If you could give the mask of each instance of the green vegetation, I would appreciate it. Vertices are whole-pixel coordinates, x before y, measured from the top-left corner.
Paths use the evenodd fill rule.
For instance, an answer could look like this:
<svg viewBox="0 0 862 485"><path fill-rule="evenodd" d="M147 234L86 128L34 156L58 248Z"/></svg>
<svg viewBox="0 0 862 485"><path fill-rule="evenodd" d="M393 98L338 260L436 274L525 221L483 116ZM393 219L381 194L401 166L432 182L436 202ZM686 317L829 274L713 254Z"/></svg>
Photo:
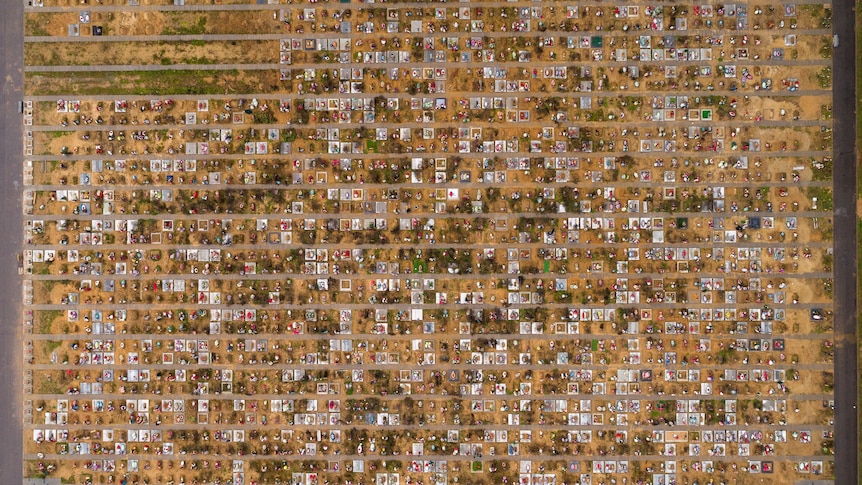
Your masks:
<svg viewBox="0 0 862 485"><path fill-rule="evenodd" d="M831 59L833 55L833 44L831 39L822 39L820 49L819 51L821 56L826 59Z"/></svg>
<svg viewBox="0 0 862 485"><path fill-rule="evenodd" d="M815 75L817 79L820 88L827 89L832 87L832 67L825 67Z"/></svg>
<svg viewBox="0 0 862 485"><path fill-rule="evenodd" d="M176 26L176 28L166 27L162 30L162 35L201 35L206 33L207 16L200 16L196 24Z"/></svg>
<svg viewBox="0 0 862 485"><path fill-rule="evenodd" d="M40 379L38 382L38 394L62 394L61 388L60 384L48 378L49 379Z"/></svg>
<svg viewBox="0 0 862 485"><path fill-rule="evenodd" d="M259 71L251 72L235 70L167 70L141 71L57 72L26 73L25 80L28 95L60 95L64 93L75 92L81 95L111 94L162 95L195 94L223 94L227 91L238 92L252 92L273 91L279 85L271 85L266 81L274 81L277 75L274 71Z"/></svg>
<svg viewBox="0 0 862 485"><path fill-rule="evenodd" d="M814 169L812 173L812 180L817 181L831 181L833 174L833 161L831 157L827 157L820 161L823 165L823 169Z"/></svg>
<svg viewBox="0 0 862 485"><path fill-rule="evenodd" d="M721 349L718 353L718 362L722 364L726 364L730 362L730 360L736 353L734 349L728 346Z"/></svg>
<svg viewBox="0 0 862 485"><path fill-rule="evenodd" d="M39 312L37 332L43 334L51 333L51 325L57 318L61 316L62 312L58 310L47 310Z"/></svg>
<svg viewBox="0 0 862 485"><path fill-rule="evenodd" d="M808 195L812 198L817 197L817 210L831 211L833 208L833 196L831 188L825 187L810 187L808 190Z"/></svg>
<svg viewBox="0 0 862 485"><path fill-rule="evenodd" d="M273 124L277 121L274 113L271 108L270 108L265 111L255 111L253 116L255 124Z"/></svg>
<svg viewBox="0 0 862 485"><path fill-rule="evenodd" d="M35 19L30 16L25 16L24 32L26 36L49 36L49 34L41 24Z"/></svg>

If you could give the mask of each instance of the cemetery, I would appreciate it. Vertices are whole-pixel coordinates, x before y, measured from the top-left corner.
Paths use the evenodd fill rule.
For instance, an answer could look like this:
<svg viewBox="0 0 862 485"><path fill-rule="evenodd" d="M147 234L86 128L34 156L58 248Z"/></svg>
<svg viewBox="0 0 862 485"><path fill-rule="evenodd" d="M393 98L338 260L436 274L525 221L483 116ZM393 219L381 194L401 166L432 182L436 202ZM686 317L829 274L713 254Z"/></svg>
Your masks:
<svg viewBox="0 0 862 485"><path fill-rule="evenodd" d="M788 484L834 476L834 447L831 6L820 4L630 4L562 2L417 3L154 0L83 2L43 0L25 9L26 134L24 283L26 475L79 484L653 484Z"/></svg>

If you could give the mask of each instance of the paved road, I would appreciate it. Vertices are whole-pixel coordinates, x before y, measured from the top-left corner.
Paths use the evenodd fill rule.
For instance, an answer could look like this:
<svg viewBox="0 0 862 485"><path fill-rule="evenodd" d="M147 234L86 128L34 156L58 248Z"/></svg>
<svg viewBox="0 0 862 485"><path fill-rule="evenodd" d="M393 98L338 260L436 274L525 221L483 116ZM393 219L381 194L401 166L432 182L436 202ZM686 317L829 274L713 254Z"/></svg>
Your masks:
<svg viewBox="0 0 862 485"><path fill-rule="evenodd" d="M118 362L114 364L83 364L74 366L75 371L98 370L109 368L123 370L130 368L143 368L157 370L184 368L230 368L236 371L271 372L292 369L339 371L362 370L370 367L393 370L426 370L446 373L453 370L468 370L483 369L487 371L552 371L557 369L560 364L553 362L529 364L510 362L503 364L493 364L467 363L453 364L449 363L423 364L402 361L395 364L364 362L360 364L335 363L321 364L308 364L301 362L285 362L274 364L262 369L259 363L252 364L231 362L183 365L154 363L135 365ZM796 364L786 362L772 365L752 363L746 364L739 363L731 364L698 364L696 369L702 371L722 371L730 367L735 371L750 370L783 370L787 369L825 371L830 368L829 364L823 363ZM646 362L630 367L648 368L661 372L665 370L689 370L689 366L682 364L669 365L657 360L653 362ZM606 364L578 364L577 369L599 371L606 370L610 367ZM35 371L43 370L49 371L58 369L55 363L49 364L33 364L29 367ZM408 354L412 351L401 349L402 354ZM630 366L621 366L617 368L627 368ZM516 361L514 354L511 360Z"/></svg>
<svg viewBox="0 0 862 485"><path fill-rule="evenodd" d="M334 97L331 93L316 94L312 93L301 94L286 92L284 93L245 93L241 95L232 94L226 95L184 95L180 94L167 96L155 95L114 94L102 95L90 95L74 96L78 101L101 101L112 102L119 99L131 102L136 101L148 101L154 99L170 99L176 101L195 101L200 99L221 100L251 99L256 98L261 101L265 100L296 99L326 99ZM802 89L795 91L768 91L763 94L756 92L746 92L723 90L716 89L708 92L705 88L699 91L687 90L674 90L672 96L702 96L706 93L716 96L742 96L747 95L751 97L767 96L771 99L779 97L819 96L833 93L831 89ZM671 94L648 89L642 90L630 89L625 95L636 97L666 96ZM609 97L615 93L608 91L583 91L576 93L578 97ZM528 95L521 93L488 93L482 92L475 95L482 97L523 97ZM63 97L55 95L40 95L27 97L35 102L54 102ZM350 98L375 98L379 93L369 92L367 93L352 93ZM407 93L387 93L388 97L408 99L415 97ZM78 128L73 125L66 127L59 127L64 131L70 131ZM33 128L37 129L43 126L59 126L57 125L40 125ZM129 129L128 125L124 125L122 129ZM530 90L530 94L540 94ZM472 97L465 92L464 97ZM823 124L829 124L829 121L822 121ZM189 126L199 128L198 124ZM259 124L260 128L268 125Z"/></svg>
<svg viewBox="0 0 862 485"><path fill-rule="evenodd" d="M310 185L262 183L247 185L239 183L219 185L180 183L148 183L137 185L125 184L127 185L114 184L115 193L124 190L150 190L161 189L184 190L290 190L306 190L310 188L317 188ZM697 182L662 182L663 186L682 187L719 185L728 188L752 186L752 182L734 181L715 181L715 177ZM93 185L68 184L64 185L50 184L35 184L27 187L38 196L46 194L39 193L60 190L92 190ZM825 217L832 213L825 211L803 213L781 212L768 213L775 217L797 216L802 217ZM409 190L448 187L448 183L435 184L424 183L422 184L399 184L399 188ZM474 189L497 188L495 184L452 182L460 189ZM650 181L614 182L614 188L649 187ZM832 183L828 181L812 181L798 182L791 187L831 187ZM787 187L792 185L787 181L754 181L758 187ZM586 180L577 182L579 188L605 187L608 182ZM368 190L379 189L391 189L393 184L367 183L361 184L361 188ZM343 185L356 185L350 181L330 183L326 188L344 188ZM542 182L543 186L566 186L563 182L550 181ZM491 214L463 214L458 217L491 217ZM411 212L411 217L423 217L420 212ZM267 214L268 218L281 218L279 214ZM313 214L301 214L302 218L309 218ZM249 213L256 217L264 214ZM189 176L195 172L186 172ZM341 215L350 214L346 212Z"/></svg>
<svg viewBox="0 0 862 485"><path fill-rule="evenodd" d="M635 213L630 217L646 218L669 217L710 217L705 214L711 214L711 218L740 219L755 214L767 217L771 216L780 218L791 217L805 218L812 217L827 217L832 213L821 211L756 212L714 212L680 211L676 212L648 211ZM36 214L29 218L47 221L74 220L78 221L95 220L106 221L115 220L129 220L130 214L95 214L91 213L70 215ZM381 217L386 219L389 213L340 213L336 214L314 213L307 214L295 213L281 215L286 218L325 220L343 218ZM183 221L198 221L203 215L174 212L155 214L133 214L143 219ZM458 214L457 219L515 219L516 223L525 216L521 213L503 212ZM267 214L238 212L229 214L235 220L265 218L263 219L275 218L276 214ZM408 214L391 214L409 218L433 218L441 216L435 212L416 211ZM530 218L556 220L560 218L559 214L538 213ZM572 213L571 217L598 217L579 215ZM242 190L240 185L234 185L235 190ZM630 215L626 213L617 217L622 218ZM263 243L262 247L271 247ZM271 231L278 231L275 226ZM433 187L416 187L420 188L435 188Z"/></svg>
<svg viewBox="0 0 862 485"><path fill-rule="evenodd" d="M411 455L386 455L366 453L359 455L303 455L293 452L297 454L277 454L246 456L238 456L234 454L210 454L197 456L180 454L170 455L141 453L129 456L139 460L170 461L205 461L239 459L249 461L273 460L278 461L314 461L319 462L323 459L336 459L344 463L359 459L374 460L411 461ZM423 454L420 459L445 459L450 463L458 461L479 461L486 462L510 459L503 455L454 455L441 452L436 454ZM777 455L769 457L771 461L793 463L814 460L825 462L835 461L831 457L822 455ZM668 460L667 455L611 455L610 458L625 460L631 462L655 462ZM536 462L541 461L569 459L572 455L554 455L549 452L545 454L516 455L518 460ZM730 454L725 456L697 455L715 462L740 462L740 456ZM104 460L106 455L102 454L82 454L73 456L79 461L94 460ZM70 455L45 454L45 460L70 460ZM586 455L573 455L583 460L590 460L594 456ZM26 457L32 460L37 459L37 454L31 454ZM461 426L451 425L444 429L453 429ZM493 424L486 427L491 429ZM585 473L590 471L584 468ZM500 444L500 449L505 445ZM286 423L283 427L289 427Z"/></svg>
<svg viewBox="0 0 862 485"><path fill-rule="evenodd" d="M0 301L0 370L2 374L3 390L0 408L0 426L5 436L0 442L0 474L3 483L18 484L23 482L22 377L22 360L21 287L17 271L16 253L20 250L22 235L18 228L22 228L21 187L23 163L23 131L22 118L18 113L18 102L23 99L23 2L14 0L3 4L4 11L0 18L0 71L2 78L0 100L0 151L3 155L0 167L0 216L7 230L0 233Z"/></svg>
<svg viewBox="0 0 862 485"><path fill-rule="evenodd" d="M568 152L571 156L584 158L595 157L620 157L628 155L687 158L688 157L696 158L714 156L721 159L724 152L698 151L652 152L628 152L617 150L615 151L581 152ZM444 157L456 155L464 157L478 158L484 154L477 152L459 154L454 151L413 151L406 154L392 153L350 153L350 158L371 158L375 159L404 158L412 153L415 156L426 158ZM832 152L823 150L806 150L804 151L772 151L746 152L749 156L782 158L787 157L800 158L818 158L832 155ZM108 157L119 158L122 154L112 155L107 154L73 155L63 157L56 154L49 155L35 155L29 158L35 161L51 161L61 159L74 161L104 159ZM195 154L193 158L199 161L204 160L215 160L219 161L249 159L250 155L239 153L231 153L223 154L212 153L208 154ZM156 156L163 160L183 160L192 158L189 154L179 153L171 154L163 153ZM365 127L364 123L341 124L337 123L319 123L320 128L336 127L341 128ZM536 154L529 152L521 151L517 152L501 152L507 157L530 157ZM282 159L283 155L275 153L253 155L255 159ZM135 157L135 159L150 158L150 155L138 154L139 155L124 154L126 158ZM309 158L310 154L292 154L297 158ZM485 125L484 122L471 123L471 126ZM411 184L401 183L408 189ZM349 154L338 154L342 157ZM454 122L450 126L457 126Z"/></svg>
<svg viewBox="0 0 862 485"><path fill-rule="evenodd" d="M370 63L360 62L342 63L334 62L325 64L313 63L282 64L278 63L228 64L176 64L164 65L160 64L104 65L25 66L26 72L101 72L168 71L204 71L208 70L221 71L243 70L247 71L260 70L320 68L324 66L335 69L348 68L389 68L394 67L407 68L418 67L441 68L482 68L486 67L531 68L539 68L560 66L558 61L534 61L529 63L513 61L493 62L474 61L470 62L446 61L442 62L392 62ZM597 67L622 67L636 62L641 65L666 66L670 65L691 66L691 61L666 60L657 61L650 60L638 61L628 60L624 61L610 60L593 61L589 65ZM774 59L769 61L771 66L787 66L791 67L812 66L828 66L828 60L820 59Z"/></svg>
<svg viewBox="0 0 862 485"><path fill-rule="evenodd" d="M251 274L228 273L218 275L219 280L257 280L262 281L273 280L277 281L287 279L285 275L290 275L289 279L293 281L302 280L316 280L325 275L307 274L275 273ZM184 280L196 280L202 277L198 274L152 273L154 274L138 273L140 274L113 275L129 281L140 280L159 280L163 279ZM434 275L424 273L418 274L404 273L396 274L344 273L337 275L339 279L363 280L384 277L388 279L410 280ZM80 274L37 274L31 275L27 278L34 281L77 281L85 279L92 279L94 275ZM504 273L488 273L484 274L445 274L446 281L459 280L482 279L488 281L511 278L515 275ZM782 280L801 279L828 278L832 276L831 272L797 272L782 275ZM641 279L650 278L662 278L664 274L658 273L615 272L614 277L629 277ZM566 272L566 278L595 278L606 273ZM699 272L698 278L726 278L728 274ZM528 280L531 276L524 275Z"/></svg>
<svg viewBox="0 0 862 485"><path fill-rule="evenodd" d="M306 5L298 3L286 5L237 4L219 5L190 4L186 5L140 5L133 7L121 4L117 6L107 5L59 6L35 7L28 7L27 12L49 13L58 12L78 12L82 10L88 10L92 12L112 12L175 11L180 12L191 11L195 12L206 11L236 11L289 9L295 11L301 8L306 8ZM321 5L321 7L337 10L357 10L375 8L362 2L355 3L339 3L335 5ZM410 2L386 2L386 8L393 9L401 9L430 8L426 5ZM499 2L490 1L482 2L470 2L470 8L482 7L487 8L500 6ZM508 7L534 7L535 3L528 1L516 1L504 4ZM811 5L830 4L831 0L806 0L799 4ZM627 5L655 5L649 0L636 0L627 2ZM600 0L593 3L593 5L600 5L611 6L616 4L611 0Z"/></svg>
<svg viewBox="0 0 862 485"><path fill-rule="evenodd" d="M155 249L166 250L188 249L188 245L182 244L170 244L152 245L146 243L137 245L121 244L106 244L95 246L91 245L75 244L63 245L63 249L102 251ZM473 249L495 245L494 241L480 244L466 243L433 243L411 242L410 247L417 249L428 249L435 248ZM267 243L231 245L230 246L211 244L194 246L198 249L217 249L237 251L260 249L258 250L280 249L279 245ZM817 248L828 247L831 243L825 242L800 243L776 242L758 242L757 247L766 248L808 247ZM548 244L540 243L513 243L508 246L520 248L547 248ZM323 243L317 242L314 248L329 249L342 249L345 245L338 243ZM711 242L688 242L685 247L710 248L716 246ZM590 243L565 243L566 248L591 248L595 246ZM28 249L57 249L57 244L28 245ZM369 250L379 248L379 244L357 244L350 247ZM630 247L629 243L604 243L602 247ZM415 273L420 276L433 277L434 273ZM680 244L666 244L659 247L680 247ZM775 277L790 278L790 274L775 274ZM221 214L213 218L227 219ZM765 272L749 274L765 275ZM297 249L303 245L296 244ZM202 215L200 219L208 219Z"/></svg>
<svg viewBox="0 0 862 485"><path fill-rule="evenodd" d="M234 429L255 429L263 433L288 428L295 430L315 430L319 425L275 423L264 425L257 423L243 423L224 417L220 423L196 424L181 424L167 423L169 417L163 417L162 422L170 431L189 430L223 430L227 427ZM608 430L608 425L580 425L574 426L558 424L531 424L529 429L557 432L572 430ZM514 429L520 429L522 425L494 423L471 425L462 423L456 427L461 430ZM327 429L382 429L399 427L395 425L360 424L358 418L354 422L335 425L328 425ZM832 426L814 425L806 424L789 425L781 427L789 432L798 431L818 432L831 430ZM713 425L709 426L676 424L673 428L674 431L687 431L726 430L726 426ZM70 424L60 426L43 424L33 427L37 429L62 429L72 431L90 431L94 426ZM422 426L424 430L443 431L453 429L453 425L445 424L426 424ZM142 425L118 423L110 425L116 430L140 430ZM768 433L774 429L773 425L748 425L744 427L749 432L758 430ZM646 426L642 426L643 432L652 431ZM231 415L232 411L224 410L222 414ZM119 399L127 399L130 395L122 395ZM547 397L551 399L559 399L559 395ZM488 400L489 396L482 395L482 400ZM256 400L261 400L260 395L255 394ZM414 400L422 398L411 395ZM329 400L334 395L326 395ZM218 414L211 410L210 414ZM356 399L354 394L349 397ZM395 396L400 399L405 396ZM524 398L533 396L519 396Z"/></svg>
<svg viewBox="0 0 862 485"><path fill-rule="evenodd" d="M146 392L106 393L99 395L106 400L124 400L132 398L147 398L155 400L164 398L194 400L200 399L201 394L180 392L164 395L154 392L150 389ZM284 399L299 396L316 395L316 392L296 391L273 393L257 393L251 396L228 393L212 394L211 400L227 400L240 399L261 400ZM674 399L692 399L689 394L676 393L650 394L644 393L626 395L625 400L656 401ZM770 399L784 399L794 402L830 400L833 394L773 394ZM414 399L471 399L471 395L457 395L437 393L428 393L414 392L409 395ZM401 400L405 395L393 394L382 395L378 393L355 393L345 398L359 400L371 397L383 400ZM484 394L473 397L485 400L506 401L512 400L513 396L509 395ZM545 394L536 392L526 397L532 400L561 399L562 394ZM754 394L739 393L733 394L733 398L739 401L764 398L763 394ZM621 396L610 394L596 395L589 398L597 402L620 400ZM58 394L43 394L37 393L32 395L34 400L58 399ZM822 425L806 423L800 423L816 429ZM795 426L799 423L790 422L789 426ZM37 423L27 428L38 427ZM719 398L723 394L716 394Z"/></svg>
<svg viewBox="0 0 862 485"><path fill-rule="evenodd" d="M89 36L26 36L24 41L28 43L105 42L186 42L196 40L201 40L206 42L240 40L244 41L293 39L300 38L328 39L357 38L356 32L345 34L340 32L320 33L301 33L280 32L276 33L259 33L255 34L245 33L188 35L123 35ZM581 32L567 31L555 31L550 30L543 32L536 32L534 37L548 37L577 36ZM826 35L830 33L829 29L815 29L795 29L795 34L799 37L806 35ZM617 31L605 35L610 38L633 37L644 35L643 31L631 30L627 32ZM412 34L424 38L451 37L453 33L440 31L432 32L425 31ZM685 31L687 36L710 36L715 34L715 29L691 29ZM512 32L491 31L482 33L482 37L497 38L512 38ZM734 30L735 36L759 34L763 32L751 29ZM469 34L473 35L477 33L460 31L453 35ZM379 32L375 34L369 34L364 37L369 38L383 35Z"/></svg>
<svg viewBox="0 0 862 485"><path fill-rule="evenodd" d="M124 342L147 340L170 340L193 336L195 340L221 340L226 341L253 338L257 340L305 340L315 336L313 334L271 333L258 331L254 333L194 334L190 335L184 334L125 333L120 336ZM572 334L564 333L544 333L540 334L517 334L519 341L539 341L562 340L571 341L580 340L585 342L595 339L606 339L611 340L642 337L633 334L585 333ZM27 336L27 340L40 341L48 340L59 341L74 341L91 340L99 338L110 339L112 334L73 333L55 334L41 334L35 333ZM349 334L337 334L333 336L373 342L383 340L390 343L401 340L406 341L421 338L423 334L389 334L351 333ZM731 339L755 339L769 338L760 333L712 333L710 334L665 334L665 338L671 339L680 338L709 338L714 340ZM831 335L824 333L814 333L810 334L785 334L780 337L788 341L820 341L831 339ZM513 339L513 333L475 333L471 336L489 339ZM440 334L442 339L461 339L460 334L445 334ZM793 395L793 399L800 399L799 395ZM638 399L649 398L643 396Z"/></svg>
<svg viewBox="0 0 862 485"><path fill-rule="evenodd" d="M851 0L838 0L833 3L834 32L840 41L833 54L834 158L834 223L835 259L843 263L835 266L835 387L835 462L841 464L836 470L836 484L854 484L859 482L858 443L858 415L857 282L857 240L856 185L857 181L856 112L858 102L856 88L856 65L855 2Z"/></svg>
<svg viewBox="0 0 862 485"><path fill-rule="evenodd" d="M60 124L42 124L29 128L34 132L105 132L115 130L159 130L194 130L227 129L236 126L228 123L165 124L156 125L126 124L107 124L95 125L89 124L64 126ZM831 126L833 122L824 120L763 120L757 122L758 128L783 127L812 127ZM450 126L453 122L441 121L430 123L421 122L407 123L380 123L380 127L409 127L414 129L418 128L440 126ZM628 129L635 128L655 128L656 121L633 120L619 125ZM541 121L517 123L516 127L525 129L529 128L546 127L549 123ZM262 131L268 129L284 128L285 123L260 124L254 123L254 129ZM699 125L697 121L680 119L671 121L662 121L668 125ZM593 126L607 128L607 122L584 121L577 124L583 126ZM285 95L279 99L307 99L307 97L296 95ZM642 100L659 94L653 91L643 93ZM698 96L702 94L697 92L686 93L680 92L678 96ZM409 95L395 95L387 97L409 99ZM310 132L315 129L309 126L299 128ZM373 96L365 94L355 98L368 98ZM728 92L716 94L726 96L733 93ZM313 96L318 99L323 96ZM352 123L338 123L339 125ZM177 142L184 141L178 138ZM587 93L588 96L595 93Z"/></svg>
<svg viewBox="0 0 862 485"><path fill-rule="evenodd" d="M437 304L431 303L415 304L401 303L372 304L368 303L338 303L339 309L357 310L375 308L382 308L395 311L408 311L412 309L418 309L437 310L441 309L456 310L464 310L482 307L500 307L502 302L489 302L482 304ZM331 309L333 304L326 302L320 303L296 304L274 304L270 305L229 303L196 305L200 309L238 309L248 307L271 311L284 310ZM91 310L101 310L105 311L124 310L132 311L147 310L160 310L168 308L175 308L176 305L166 302L157 304L139 303L80 304L74 307L82 314ZM580 305L569 303L555 303L545 302L542 307L549 310L559 309L566 310L575 306L584 309L603 309L609 306L599 303ZM826 305L818 303L803 303L798 304L768 305L772 308L787 308L793 310L822 308ZM38 304L28 305L28 308L37 311L55 310L64 311L68 310L71 306L62 304ZM680 309L681 303L672 302L650 304L652 309L660 310ZM696 302L685 303L687 309L715 308L717 304L704 304ZM749 304L737 304L736 308L744 309L751 308L762 308L765 303L751 303ZM524 308L535 307L539 305L522 303L523 304L511 304L510 308ZM18 356L22 350L18 348Z"/></svg>

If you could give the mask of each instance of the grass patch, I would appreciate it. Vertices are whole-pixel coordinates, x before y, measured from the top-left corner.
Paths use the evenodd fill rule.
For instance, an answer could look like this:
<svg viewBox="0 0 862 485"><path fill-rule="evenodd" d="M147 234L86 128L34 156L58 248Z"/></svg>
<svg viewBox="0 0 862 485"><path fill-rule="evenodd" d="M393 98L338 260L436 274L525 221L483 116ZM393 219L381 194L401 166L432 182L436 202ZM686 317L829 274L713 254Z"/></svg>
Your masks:
<svg viewBox="0 0 862 485"><path fill-rule="evenodd" d="M832 87L832 67L825 67L815 75L818 82L819 87L823 89L828 89Z"/></svg>
<svg viewBox="0 0 862 485"><path fill-rule="evenodd" d="M25 80L27 95L34 96L43 95L58 96L73 92L82 95L118 95L125 94L148 95L211 94L224 94L228 92L274 92L280 89L276 71L202 70L180 70L167 69L154 71L98 72L48 72L26 73Z"/></svg>
<svg viewBox="0 0 862 485"><path fill-rule="evenodd" d="M832 189L828 187L810 187L808 190L808 196L811 198L817 197L817 210L831 211L833 208L833 196Z"/></svg>
<svg viewBox="0 0 862 485"><path fill-rule="evenodd" d="M25 43L24 56L25 65L32 66L128 65L214 64L218 65L244 63L276 63L277 41L261 40L205 41L200 39L189 41L103 42L47 43Z"/></svg>
<svg viewBox="0 0 862 485"><path fill-rule="evenodd" d="M186 60L186 64L204 65L209 64L216 64L217 62L215 59L206 57L191 57Z"/></svg>
<svg viewBox="0 0 862 485"><path fill-rule="evenodd" d="M53 352L62 345L62 341L46 341L45 346L46 353L49 354Z"/></svg>
<svg viewBox="0 0 862 485"><path fill-rule="evenodd" d="M833 161L832 157L826 157L818 162L823 164L823 168L812 167L812 180L817 181L831 181L833 177Z"/></svg>
<svg viewBox="0 0 862 485"><path fill-rule="evenodd" d="M62 392L60 384L52 380L48 379L38 379L38 389L37 393L42 394L62 394Z"/></svg>
<svg viewBox="0 0 862 485"><path fill-rule="evenodd" d="M75 132L63 131L49 131L48 133L50 137L50 138L55 139L61 138L65 136L73 134Z"/></svg>
<svg viewBox="0 0 862 485"><path fill-rule="evenodd" d="M43 26L40 21L30 16L25 15L24 32L26 36L49 36L49 34Z"/></svg>
<svg viewBox="0 0 862 485"><path fill-rule="evenodd" d="M62 312L59 310L46 310L39 312L38 325L38 333L42 334L46 334L51 333L51 326L54 321L62 315Z"/></svg>
<svg viewBox="0 0 862 485"><path fill-rule="evenodd" d="M186 25L180 25L174 28L169 27L165 27L162 32L162 35L201 35L206 33L207 18L204 16L200 16L196 24Z"/></svg>
<svg viewBox="0 0 862 485"><path fill-rule="evenodd" d="M819 52L822 58L827 59L831 59L833 55L833 44L832 39L827 39L825 38L821 40L821 44Z"/></svg>

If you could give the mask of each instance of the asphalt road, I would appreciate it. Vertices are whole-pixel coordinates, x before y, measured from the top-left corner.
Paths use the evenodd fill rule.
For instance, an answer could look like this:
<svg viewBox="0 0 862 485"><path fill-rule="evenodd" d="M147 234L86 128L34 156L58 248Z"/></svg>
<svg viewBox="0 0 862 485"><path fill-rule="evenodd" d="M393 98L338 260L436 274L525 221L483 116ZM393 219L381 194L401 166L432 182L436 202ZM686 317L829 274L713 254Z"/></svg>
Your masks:
<svg viewBox="0 0 862 485"><path fill-rule="evenodd" d="M834 174L834 245L835 260L842 263L835 266L835 384L835 449L836 483L841 484L859 484L858 443L858 387L857 312L857 278L856 151L856 67L855 2L851 0L838 0L833 3L833 28L840 41L833 54Z"/></svg>
<svg viewBox="0 0 862 485"><path fill-rule="evenodd" d="M0 232L0 322L0 380L3 384L3 389L0 408L0 427L4 432L4 437L0 441L0 475L3 483L18 484L23 482L23 424L22 408L23 398L22 343L22 300L21 285L17 270L17 254L21 248L23 227L21 201L22 197L23 139L22 117L18 113L18 104L23 95L23 1L14 0L3 4L4 11L0 21L0 73L3 78L0 99L0 153L4 154L0 162L0 217L6 230Z"/></svg>

